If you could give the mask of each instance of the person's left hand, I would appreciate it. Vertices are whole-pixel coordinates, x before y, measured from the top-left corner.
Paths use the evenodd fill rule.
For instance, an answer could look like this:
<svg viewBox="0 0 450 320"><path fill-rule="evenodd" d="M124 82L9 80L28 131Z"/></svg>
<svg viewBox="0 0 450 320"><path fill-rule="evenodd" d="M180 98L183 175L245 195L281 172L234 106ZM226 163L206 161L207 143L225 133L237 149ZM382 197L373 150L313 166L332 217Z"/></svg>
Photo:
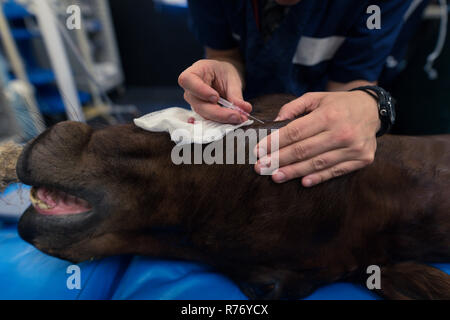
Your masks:
<svg viewBox="0 0 450 320"><path fill-rule="evenodd" d="M255 165L255 170L260 174L262 168L270 168L275 156L279 162L279 168L272 173L272 179L279 184L295 178L303 177L302 184L306 187L310 187L331 179L365 167L373 162L377 146L376 133L380 127L377 103L373 97L363 91L355 91L351 92L326 92L308 93L282 107L276 121L284 121L306 113L308 114L293 121L279 130L279 150L271 150L271 135L259 142L255 150L260 159Z"/></svg>

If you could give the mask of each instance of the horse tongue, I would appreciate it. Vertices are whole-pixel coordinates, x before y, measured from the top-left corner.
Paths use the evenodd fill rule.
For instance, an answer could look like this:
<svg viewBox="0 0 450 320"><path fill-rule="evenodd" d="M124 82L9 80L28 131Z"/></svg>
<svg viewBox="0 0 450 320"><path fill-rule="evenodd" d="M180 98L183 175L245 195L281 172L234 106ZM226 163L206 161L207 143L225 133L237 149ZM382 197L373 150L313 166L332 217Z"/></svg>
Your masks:
<svg viewBox="0 0 450 320"><path fill-rule="evenodd" d="M39 199L47 204L48 208L44 208L36 207L35 208L39 213L49 215L56 215L77 214L89 211L92 209L87 202L83 200L73 196L61 191L51 191L45 188L39 188L37 191L37 196Z"/></svg>

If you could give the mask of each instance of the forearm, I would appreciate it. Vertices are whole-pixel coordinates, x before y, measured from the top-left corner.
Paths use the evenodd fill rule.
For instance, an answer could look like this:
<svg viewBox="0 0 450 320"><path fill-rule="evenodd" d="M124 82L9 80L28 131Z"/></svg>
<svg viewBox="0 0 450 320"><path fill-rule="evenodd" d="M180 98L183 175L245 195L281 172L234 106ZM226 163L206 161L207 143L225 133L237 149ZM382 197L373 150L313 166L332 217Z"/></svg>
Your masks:
<svg viewBox="0 0 450 320"><path fill-rule="evenodd" d="M327 91L347 91L354 88L362 86L372 86L377 84L377 81L371 82L364 80L357 80L346 83L342 83L331 81L328 82L327 87Z"/></svg>
<svg viewBox="0 0 450 320"><path fill-rule="evenodd" d="M240 52L239 48L228 50L216 50L206 47L206 58L215 60L224 61L229 63L233 65L237 70L241 80L243 88L245 85L245 65Z"/></svg>

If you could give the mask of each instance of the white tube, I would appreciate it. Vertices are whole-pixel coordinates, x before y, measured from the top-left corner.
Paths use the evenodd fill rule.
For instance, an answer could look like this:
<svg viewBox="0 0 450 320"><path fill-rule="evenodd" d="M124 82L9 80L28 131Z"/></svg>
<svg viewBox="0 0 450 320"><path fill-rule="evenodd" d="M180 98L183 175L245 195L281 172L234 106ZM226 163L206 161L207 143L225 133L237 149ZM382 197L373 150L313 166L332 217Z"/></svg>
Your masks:
<svg viewBox="0 0 450 320"><path fill-rule="evenodd" d="M85 122L85 118L79 101L75 84L69 62L61 36L58 30L56 19L47 0L32 0L32 9L37 18L40 30L44 40L53 70L55 73L58 87L62 97L65 107L67 116L69 120Z"/></svg>
<svg viewBox="0 0 450 320"><path fill-rule="evenodd" d="M446 39L447 34L448 18L448 9L447 0L439 0L440 8L440 28L437 42L434 50L427 58L427 62L424 68L425 72L427 73L430 80L435 80L438 78L438 74L437 70L433 68L434 63L439 57L444 47Z"/></svg>

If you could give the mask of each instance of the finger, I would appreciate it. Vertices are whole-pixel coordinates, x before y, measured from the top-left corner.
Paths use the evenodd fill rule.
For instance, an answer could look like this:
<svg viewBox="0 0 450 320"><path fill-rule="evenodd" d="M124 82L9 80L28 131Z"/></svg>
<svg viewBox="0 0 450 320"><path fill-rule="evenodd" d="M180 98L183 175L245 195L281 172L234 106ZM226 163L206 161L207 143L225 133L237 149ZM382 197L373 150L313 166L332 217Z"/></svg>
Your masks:
<svg viewBox="0 0 450 320"><path fill-rule="evenodd" d="M252 107L250 103L246 102L243 98L242 89L240 85L231 85L227 90L226 99L232 103L236 106L240 108L244 111L248 113L252 112Z"/></svg>
<svg viewBox="0 0 450 320"><path fill-rule="evenodd" d="M278 153L275 152L264 157L261 160L262 163L270 163L270 158L276 156L278 160L279 167L283 167L296 162L307 160L330 151L344 147L344 145L338 145L336 141L330 138L330 132L322 132L320 134L292 144L280 149Z"/></svg>
<svg viewBox="0 0 450 320"><path fill-rule="evenodd" d="M295 120L271 135L262 139L255 148L254 152L256 156L262 157L294 143L298 142L319 134L326 130L326 126L322 119L314 113L310 113L310 114Z"/></svg>
<svg viewBox="0 0 450 320"><path fill-rule="evenodd" d="M178 82L181 87L186 91L195 96L201 100L208 101L212 103L217 103L219 96L218 92L210 86L203 81L203 79L193 72L189 68L183 72L179 77Z"/></svg>
<svg viewBox="0 0 450 320"><path fill-rule="evenodd" d="M292 101L286 104L281 108L279 113L275 121L281 121L285 120L292 119L307 112L311 111L317 108L323 95L324 94L315 92L313 93L307 93L299 98Z"/></svg>
<svg viewBox="0 0 450 320"><path fill-rule="evenodd" d="M251 113L252 111L252 105L248 102L247 102L242 99L230 98L226 98L236 106L243 110L244 111L248 113Z"/></svg>
<svg viewBox="0 0 450 320"><path fill-rule="evenodd" d="M329 180L335 178L342 176L357 170L364 168L367 164L363 161L347 161L349 162L344 162L319 172L306 176L302 180L302 184L306 187L311 187L319 184Z"/></svg>
<svg viewBox="0 0 450 320"><path fill-rule="evenodd" d="M275 183L282 183L293 179L307 176L327 169L339 164L347 161L352 158L351 151L346 148L342 149L335 150L321 154L311 159L296 163L285 166L279 166L280 168L273 173L272 177ZM272 168L277 166L272 160L270 164ZM262 165L268 165L263 162Z"/></svg>
<svg viewBox="0 0 450 320"><path fill-rule="evenodd" d="M239 112L224 108L216 104L209 103L199 99L195 96L189 93L190 92L185 92L184 98L191 106L193 110L206 119L222 123L237 124L247 121L247 117Z"/></svg>

